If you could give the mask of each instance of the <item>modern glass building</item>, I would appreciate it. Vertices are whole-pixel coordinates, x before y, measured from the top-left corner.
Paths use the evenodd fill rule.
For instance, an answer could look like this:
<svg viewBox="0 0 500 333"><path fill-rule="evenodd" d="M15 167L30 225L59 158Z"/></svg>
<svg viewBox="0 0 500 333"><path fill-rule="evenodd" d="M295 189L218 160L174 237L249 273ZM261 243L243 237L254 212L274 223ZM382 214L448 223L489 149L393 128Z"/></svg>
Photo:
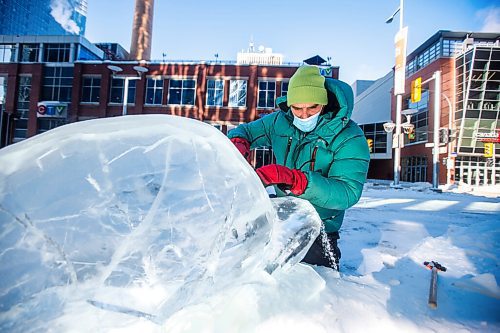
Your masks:
<svg viewBox="0 0 500 333"><path fill-rule="evenodd" d="M87 0L0 0L0 35L79 35L83 36L85 31L87 7Z"/></svg>
<svg viewBox="0 0 500 333"><path fill-rule="evenodd" d="M454 121L457 132L456 148L457 158L456 176L460 181L471 184L490 183L500 183L500 146L499 142L500 134L499 110L500 104L500 44L486 41L480 44L471 44L466 46L466 51L458 56L455 63L456 69L457 98ZM488 148L492 151L487 153Z"/></svg>
<svg viewBox="0 0 500 333"><path fill-rule="evenodd" d="M411 182L432 182L434 176L433 163L435 152L439 155L437 178L439 184L461 183L471 185L500 184L500 178L500 45L500 34L496 33L439 31L407 56L405 92L403 96L402 110L413 110L409 120L404 115L400 122L409 124L412 128L403 134L400 165L400 180ZM393 179L393 170L392 143L396 142L392 131L384 135L383 122L396 120L396 101L393 95L393 75L387 75L377 81L355 98L353 117L361 126L372 146L369 177L377 179ZM411 102L411 83L419 78L423 82L420 101ZM436 75L439 71L440 97L436 93ZM435 127L439 129L438 142L434 142ZM435 112L435 107L438 100L440 107L439 112Z"/></svg>

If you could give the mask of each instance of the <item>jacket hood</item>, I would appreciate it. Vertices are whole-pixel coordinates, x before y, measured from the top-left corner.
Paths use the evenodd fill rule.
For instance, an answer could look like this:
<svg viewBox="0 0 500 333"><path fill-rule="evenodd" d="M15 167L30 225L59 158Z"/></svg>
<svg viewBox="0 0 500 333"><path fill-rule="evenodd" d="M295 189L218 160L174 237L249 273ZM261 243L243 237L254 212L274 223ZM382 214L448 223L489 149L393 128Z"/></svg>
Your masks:
<svg viewBox="0 0 500 333"><path fill-rule="evenodd" d="M335 79L327 78L325 81L325 88L327 89L328 103L325 107L322 116L328 121L338 118L344 121L350 119L352 114L354 101L352 88L345 82ZM287 105L287 96L283 96L276 99L277 106L283 111L293 116Z"/></svg>

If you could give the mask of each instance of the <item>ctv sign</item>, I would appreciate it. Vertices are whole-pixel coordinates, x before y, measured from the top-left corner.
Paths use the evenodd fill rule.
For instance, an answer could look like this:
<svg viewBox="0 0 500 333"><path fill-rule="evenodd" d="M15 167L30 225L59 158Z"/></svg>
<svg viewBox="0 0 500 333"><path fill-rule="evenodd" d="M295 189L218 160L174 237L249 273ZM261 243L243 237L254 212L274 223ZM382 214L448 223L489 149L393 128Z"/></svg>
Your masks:
<svg viewBox="0 0 500 333"><path fill-rule="evenodd" d="M67 103L55 101L42 101L37 104L37 117L42 117L63 118L67 118L67 111L68 107Z"/></svg>
<svg viewBox="0 0 500 333"><path fill-rule="evenodd" d="M319 66L320 75L321 75L325 77L332 77L333 73L333 67L329 66Z"/></svg>

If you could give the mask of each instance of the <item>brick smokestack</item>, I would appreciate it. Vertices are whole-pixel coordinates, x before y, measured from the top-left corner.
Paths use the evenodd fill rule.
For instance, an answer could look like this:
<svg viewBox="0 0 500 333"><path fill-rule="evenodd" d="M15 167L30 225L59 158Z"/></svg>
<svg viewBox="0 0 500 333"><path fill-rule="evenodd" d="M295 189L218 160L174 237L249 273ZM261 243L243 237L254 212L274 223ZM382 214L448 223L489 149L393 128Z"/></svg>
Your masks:
<svg viewBox="0 0 500 333"><path fill-rule="evenodd" d="M130 60L150 60L151 56L152 28L153 26L154 0L135 0L135 8L133 26L132 37L130 51Z"/></svg>

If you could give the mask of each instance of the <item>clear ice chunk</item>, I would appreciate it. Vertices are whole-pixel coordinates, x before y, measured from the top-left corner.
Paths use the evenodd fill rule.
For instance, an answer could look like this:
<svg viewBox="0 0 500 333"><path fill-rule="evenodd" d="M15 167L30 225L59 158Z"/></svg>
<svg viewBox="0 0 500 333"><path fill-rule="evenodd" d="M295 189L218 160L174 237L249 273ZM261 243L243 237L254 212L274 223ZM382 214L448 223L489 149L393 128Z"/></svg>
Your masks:
<svg viewBox="0 0 500 333"><path fill-rule="evenodd" d="M0 307L0 331L18 332L63 331L99 313L102 326L107 321L108 327L124 325L140 316L160 324L178 310L226 287L247 281L254 271L272 273L277 269L286 269L302 259L320 229L320 220L310 203L294 198L279 198L271 200L251 167L222 133L210 125L183 117L160 115L138 115L85 121L62 126L0 150Z"/></svg>

